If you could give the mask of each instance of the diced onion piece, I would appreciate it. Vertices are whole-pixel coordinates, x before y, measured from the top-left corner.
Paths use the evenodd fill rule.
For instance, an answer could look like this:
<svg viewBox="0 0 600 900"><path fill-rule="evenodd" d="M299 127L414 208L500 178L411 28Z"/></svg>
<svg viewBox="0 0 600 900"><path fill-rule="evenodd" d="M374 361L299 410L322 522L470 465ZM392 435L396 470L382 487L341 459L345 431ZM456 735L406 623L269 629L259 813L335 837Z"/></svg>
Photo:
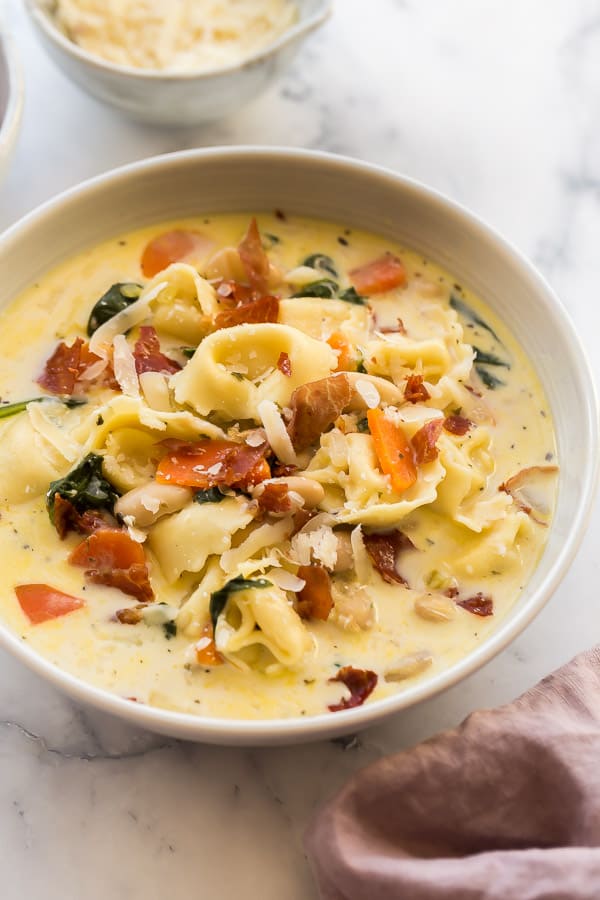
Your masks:
<svg viewBox="0 0 600 900"><path fill-rule="evenodd" d="M265 430L269 444L280 461L287 465L298 465L298 459L284 423L275 403L270 400L263 400L258 405L257 409Z"/></svg>

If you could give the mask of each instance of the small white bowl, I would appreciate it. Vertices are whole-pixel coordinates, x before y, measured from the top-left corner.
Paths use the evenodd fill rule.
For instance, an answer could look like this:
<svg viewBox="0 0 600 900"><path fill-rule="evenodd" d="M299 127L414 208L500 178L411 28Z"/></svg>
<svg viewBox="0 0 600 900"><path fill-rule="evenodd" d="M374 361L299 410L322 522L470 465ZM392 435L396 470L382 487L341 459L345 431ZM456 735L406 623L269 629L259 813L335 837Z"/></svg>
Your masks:
<svg viewBox="0 0 600 900"><path fill-rule="evenodd" d="M23 105L23 85L20 68L18 64L15 51L10 38L0 34L0 182L5 173L17 139L20 124Z"/></svg>
<svg viewBox="0 0 600 900"><path fill-rule="evenodd" d="M131 118L153 124L176 126L187 126L222 118L238 110L262 91L289 65L304 39L315 29L324 23L331 13L332 0L296 0L299 10L299 21L273 42L240 63L208 72L172 73L116 65L89 54L68 38L56 24L50 11L50 0L25 0L25 6L40 41L50 56L66 75L91 95L118 108Z"/></svg>
<svg viewBox="0 0 600 900"><path fill-rule="evenodd" d="M538 372L554 418L560 468L557 508L540 564L510 612L486 641L449 669L413 685L394 696L354 709L312 717L254 721L199 717L136 704L76 679L42 657L0 623L0 644L42 676L78 700L152 730L182 738L212 743L247 745L283 744L332 737L359 730L436 694L465 678L505 648L539 613L567 571L583 535L594 496L598 469L598 411L592 376L584 352L565 310L544 280L518 252L472 214L433 191L409 179L354 160L307 151L257 148L217 148L179 153L140 162L92 180L64 194L24 218L0 238L0 307L8 302L50 268L91 245L128 230L181 217L211 213L277 209L334 221L384 235L431 257L484 299L509 326Z"/></svg>

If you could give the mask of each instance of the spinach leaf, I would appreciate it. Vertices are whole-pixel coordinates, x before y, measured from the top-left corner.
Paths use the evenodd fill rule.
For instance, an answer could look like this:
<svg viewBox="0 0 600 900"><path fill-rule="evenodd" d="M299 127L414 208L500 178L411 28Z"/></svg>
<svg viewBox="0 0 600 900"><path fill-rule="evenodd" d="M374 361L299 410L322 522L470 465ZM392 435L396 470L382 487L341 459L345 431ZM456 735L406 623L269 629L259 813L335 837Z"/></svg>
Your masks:
<svg viewBox="0 0 600 900"><path fill-rule="evenodd" d="M508 362L493 354L483 351L473 345L473 349L475 353L475 362L484 365L504 367L510 370L511 366Z"/></svg>
<svg viewBox="0 0 600 900"><path fill-rule="evenodd" d="M199 490L194 493L193 501L200 504L209 503L218 503L225 499L225 495L220 491L218 487L215 486L205 490Z"/></svg>
<svg viewBox="0 0 600 900"><path fill-rule="evenodd" d="M327 272L337 278L338 274L335 264L331 257L324 254L315 253L309 256L302 262L302 265L312 268L318 269Z"/></svg>
<svg viewBox="0 0 600 900"><path fill-rule="evenodd" d="M281 242L279 236L273 233L263 232L263 247L266 251L272 248L272 247Z"/></svg>
<svg viewBox="0 0 600 900"><path fill-rule="evenodd" d="M230 595L231 594L249 589L264 588L271 586L271 582L263 578L255 579L248 579L238 576L226 583L223 588L211 594L210 604L209 608L213 629L216 629L218 618L223 613Z"/></svg>
<svg viewBox="0 0 600 900"><path fill-rule="evenodd" d="M291 295L294 297L311 297L327 299L332 299L336 297L339 289L339 285L331 279L322 279L306 285L299 291Z"/></svg>
<svg viewBox="0 0 600 900"><path fill-rule="evenodd" d="M115 283L105 292L95 304L90 315L87 326L87 333L90 338L99 327L138 299L142 290L142 286L135 283Z"/></svg>
<svg viewBox="0 0 600 900"><path fill-rule="evenodd" d="M61 402L69 409L87 404L87 400L83 398L79 398L67 397L63 398L54 396L42 396L5 405L0 405L0 419L8 418L24 411L30 403L35 403L51 401L57 402Z"/></svg>
<svg viewBox="0 0 600 900"><path fill-rule="evenodd" d="M114 486L104 478L102 470L102 456L92 453L83 459L81 463L63 478L51 482L46 498L46 504L51 522L54 524L54 509L56 494L71 502L78 512L82 513L90 509L105 509L112 512L116 501L120 495Z"/></svg>
<svg viewBox="0 0 600 900"><path fill-rule="evenodd" d="M195 353L198 347L188 347L186 346L179 348L180 351L186 358L191 359Z"/></svg>
<svg viewBox="0 0 600 900"><path fill-rule="evenodd" d="M352 304L366 306L367 302L366 298L358 294L354 287L350 287L339 294L339 298L344 301Z"/></svg>
<svg viewBox="0 0 600 900"><path fill-rule="evenodd" d="M494 390L500 386L504 386L505 382L495 376L482 366L478 365L475 365L475 369L479 377L485 386L492 390Z"/></svg>
<svg viewBox="0 0 600 900"><path fill-rule="evenodd" d="M463 301L454 295L451 295L449 303L451 308L461 314L472 322L490 333L498 343L502 344L502 342L492 328L482 319Z"/></svg>
<svg viewBox="0 0 600 900"><path fill-rule="evenodd" d="M162 627L163 627L165 638L169 640L177 635L177 626L175 621L170 621L163 623Z"/></svg>

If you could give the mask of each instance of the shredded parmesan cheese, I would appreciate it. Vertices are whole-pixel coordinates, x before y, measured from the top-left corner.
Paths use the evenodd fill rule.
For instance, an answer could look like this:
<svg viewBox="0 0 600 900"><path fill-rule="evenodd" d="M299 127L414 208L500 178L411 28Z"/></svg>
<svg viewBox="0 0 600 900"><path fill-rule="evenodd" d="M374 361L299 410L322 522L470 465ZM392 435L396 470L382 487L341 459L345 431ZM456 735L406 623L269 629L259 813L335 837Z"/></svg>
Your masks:
<svg viewBox="0 0 600 900"><path fill-rule="evenodd" d="M140 395L139 382L136 370L135 360L126 338L121 334L117 334L113 341L113 366L116 379L125 395L138 399Z"/></svg>
<svg viewBox="0 0 600 900"><path fill-rule="evenodd" d="M269 444L280 461L287 465L298 465L298 459L293 447L284 423L274 402L269 400L263 400L258 405L258 413L263 423Z"/></svg>

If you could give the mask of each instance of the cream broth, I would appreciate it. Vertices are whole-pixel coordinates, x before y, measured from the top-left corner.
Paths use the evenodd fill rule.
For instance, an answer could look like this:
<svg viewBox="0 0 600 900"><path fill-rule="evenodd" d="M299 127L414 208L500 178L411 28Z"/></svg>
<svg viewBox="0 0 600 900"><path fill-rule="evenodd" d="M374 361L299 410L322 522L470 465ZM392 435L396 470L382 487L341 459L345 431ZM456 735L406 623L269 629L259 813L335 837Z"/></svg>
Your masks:
<svg viewBox="0 0 600 900"><path fill-rule="evenodd" d="M215 328L216 317L234 308L229 282L252 282L252 269L236 249L248 228L248 215L199 216L124 235L85 252L49 273L0 314L0 380L3 404L52 394L36 383L58 343L85 338L93 304L116 282L152 286L129 306L143 311L112 335L104 324L90 340L115 371L117 382L81 381L73 391L86 404L71 408L56 400L29 404L26 410L0 422L0 566L5 573L0 614L5 623L37 652L81 679L138 702L200 715L251 719L326 713L329 707L352 697L347 681L332 681L346 666L378 676L366 703L386 697L457 663L488 637L513 606L544 548L555 494L555 441L548 402L523 351L502 322L453 277L409 249L346 227L280 214L257 217L271 268L259 293L279 298L276 320ZM305 522L308 501L286 486L289 514L260 507L264 476L242 487L220 482L220 502L197 502L189 486L182 505L152 521L158 506L152 495L138 517L112 520L108 507L99 512L143 551L154 596L148 606L116 586L96 583L67 557L89 537L70 529L62 541L47 514L46 493L51 482L68 475L87 453L99 453L104 476L120 495L155 485L157 458L189 451L189 445L210 438L265 446L271 478L292 477L273 469L292 452L297 467L292 474L310 481L319 498L309 511L322 517ZM290 421L293 392L303 384L354 372L352 398L310 447L302 447ZM43 582L85 604L63 615L36 623L29 620L15 594L15 587ZM410 445L415 482L397 492L372 432L375 425L400 430ZM132 355L140 325L155 325L161 352L183 368L154 380L152 390ZM195 234L181 264L143 276L140 263L149 244L164 232ZM394 546L395 570L407 583L387 583L366 547L370 536L402 533L405 543ZM311 596L308 617L299 599L308 590L302 571L318 567L334 605L319 619ZM437 416L441 421L429 458L419 460L417 433ZM225 596L221 610L214 596L237 577L253 583ZM384 281L364 287L372 261L380 261ZM134 625L115 618L117 611L143 606ZM272 538L234 554L261 527ZM511 493L498 489L526 469L524 495L510 482ZM429 397L406 400L407 378ZM342 534L352 562L340 575ZM543 499L528 494L531 479L543 482ZM207 468L209 479L221 477L220 463ZM186 451L159 442L186 441Z"/></svg>

